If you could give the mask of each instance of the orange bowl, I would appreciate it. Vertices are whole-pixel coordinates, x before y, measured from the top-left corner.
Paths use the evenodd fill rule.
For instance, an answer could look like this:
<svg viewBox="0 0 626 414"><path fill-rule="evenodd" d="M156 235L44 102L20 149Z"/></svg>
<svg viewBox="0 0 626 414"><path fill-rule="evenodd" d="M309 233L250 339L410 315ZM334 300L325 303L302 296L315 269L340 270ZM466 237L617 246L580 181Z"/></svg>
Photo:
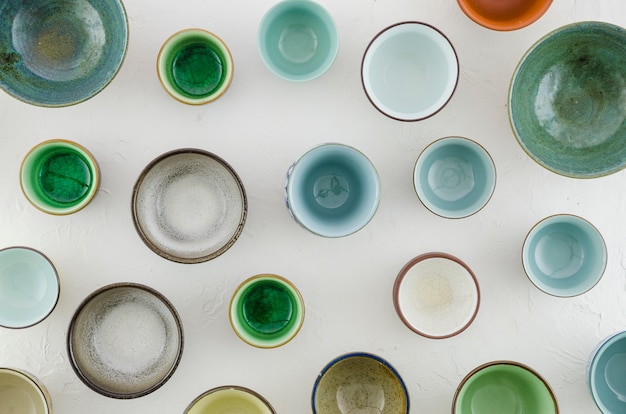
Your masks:
<svg viewBox="0 0 626 414"><path fill-rule="evenodd" d="M501 31L507 31L516 30L527 26L538 20L549 9L553 0L457 0L459 6L466 15L475 22L489 29Z"/></svg>

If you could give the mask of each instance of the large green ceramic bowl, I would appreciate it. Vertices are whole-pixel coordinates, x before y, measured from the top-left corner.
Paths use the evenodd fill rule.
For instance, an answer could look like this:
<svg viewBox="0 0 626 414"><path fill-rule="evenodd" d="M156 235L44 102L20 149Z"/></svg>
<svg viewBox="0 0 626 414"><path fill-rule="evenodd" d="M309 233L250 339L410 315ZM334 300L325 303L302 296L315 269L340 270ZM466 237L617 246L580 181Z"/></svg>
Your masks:
<svg viewBox="0 0 626 414"><path fill-rule="evenodd" d="M547 169L564 176L579 178L591 178L609 175L626 167L626 29L602 22L580 22L558 28L544 37L531 47L519 64L512 79L509 94L509 115L513 130L520 144L530 157Z"/></svg>
<svg viewBox="0 0 626 414"><path fill-rule="evenodd" d="M61 107L79 103L93 97L111 82L122 64L128 44L128 25L125 11L121 0L1 0L0 5L0 87L14 97L30 104L48 107Z"/></svg>

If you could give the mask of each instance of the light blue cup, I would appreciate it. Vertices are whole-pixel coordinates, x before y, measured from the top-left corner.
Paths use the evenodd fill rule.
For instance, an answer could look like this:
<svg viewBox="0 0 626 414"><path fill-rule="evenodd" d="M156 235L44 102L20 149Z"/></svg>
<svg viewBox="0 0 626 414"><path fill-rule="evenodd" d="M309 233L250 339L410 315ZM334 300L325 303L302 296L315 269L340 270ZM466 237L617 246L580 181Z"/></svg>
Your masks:
<svg viewBox="0 0 626 414"><path fill-rule="evenodd" d="M349 235L361 229L373 218L379 204L381 188L379 178L375 168L366 156L354 148L342 144L328 143L311 149L292 165L288 172L285 192L287 208L297 223L313 233L327 237L340 237Z"/></svg>
<svg viewBox="0 0 626 414"><path fill-rule="evenodd" d="M58 275L53 265L48 258L41 253L33 249L25 247L10 247L0 251L0 326L11 328L24 328L37 324L47 317L54 309L59 298L60 286Z"/></svg>
<svg viewBox="0 0 626 414"><path fill-rule="evenodd" d="M332 66L338 51L338 35L336 26L330 14L321 5L309 0L284 0L270 8L261 21L258 32L258 47L262 60L272 73L289 81L307 81L318 77L324 73Z"/></svg>
<svg viewBox="0 0 626 414"><path fill-rule="evenodd" d="M599 282L605 270L607 263L607 249L603 238L598 230L590 223L581 217L565 214L561 214L548 217L539 222L531 229L524 242L522 252L523 267L530 280L541 290L551 295L561 297L570 297L579 295L588 291Z"/></svg>
<svg viewBox="0 0 626 414"><path fill-rule="evenodd" d="M474 214L484 207L490 199L494 191L496 182L496 170L492 159L486 150L479 144L469 139L460 137L447 137L438 140L426 147L417 160L414 170L414 186L419 199L429 210L438 215L447 218L462 218Z"/></svg>
<svg viewBox="0 0 626 414"><path fill-rule="evenodd" d="M602 413L607 414L619 414L626 413L626 332L620 332L603 341L599 346L592 354L591 360L588 370L588 382L593 400Z"/></svg>

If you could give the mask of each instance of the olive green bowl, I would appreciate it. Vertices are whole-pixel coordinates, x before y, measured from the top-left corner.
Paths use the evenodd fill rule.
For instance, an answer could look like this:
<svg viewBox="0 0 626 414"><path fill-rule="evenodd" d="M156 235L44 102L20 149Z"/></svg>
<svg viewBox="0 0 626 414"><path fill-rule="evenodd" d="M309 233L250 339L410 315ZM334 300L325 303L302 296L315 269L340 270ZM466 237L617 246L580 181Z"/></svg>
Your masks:
<svg viewBox="0 0 626 414"><path fill-rule="evenodd" d="M593 178L609 175L626 167L626 46L626 30L612 24L591 21L575 23L561 27L548 34L532 46L521 60L512 78L509 93L509 115L513 131L519 143L532 159L547 169L561 175L576 178Z"/></svg>

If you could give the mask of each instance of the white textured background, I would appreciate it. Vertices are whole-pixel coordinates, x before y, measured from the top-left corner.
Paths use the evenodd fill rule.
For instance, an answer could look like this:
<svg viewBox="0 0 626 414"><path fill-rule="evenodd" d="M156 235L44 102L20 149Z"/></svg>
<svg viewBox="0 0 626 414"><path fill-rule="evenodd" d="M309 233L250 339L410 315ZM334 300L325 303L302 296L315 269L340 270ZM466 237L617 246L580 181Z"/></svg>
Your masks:
<svg viewBox="0 0 626 414"><path fill-rule="evenodd" d="M487 361L510 358L534 367L553 385L563 413L597 413L587 389L585 373L589 355L602 338L626 328L626 213L626 172L587 181L564 178L542 169L527 157L515 140L507 119L507 88L515 66L528 47L552 29L579 20L601 20L626 26L626 3L622 0L557 0L543 18L528 28L509 33L489 31L475 24L462 13L454 0L319 0L337 20L341 47L335 64L322 78L300 85L278 79L264 67L256 50L256 32L260 18L275 1L126 0L131 35L128 53L120 73L103 92L87 102L65 109L36 108L0 92L0 246L23 245L34 247L49 256L59 271L63 290L57 308L45 322L24 330L0 329L0 365L25 369L40 377L51 392L56 413L180 413L199 393L216 386L236 383L263 393L280 414L310 413L310 394L317 374L330 359L352 350L379 354L397 368L408 386L413 413L449 413L455 388L468 371ZM70 368L66 351L66 328L77 306L90 292L106 284L124 281L140 282L156 288L172 301L183 319L186 343L180 367L164 387L145 397L125 402L104 397L85 387ZM130 205L132 186L143 167L162 152L181 147L201 147L224 157L240 173L249 197L249 217L239 241L219 259L196 265L173 264L152 253L139 239L131 222ZM462 66L458 89L447 107L433 118L415 123L402 123L384 117L369 104L360 84L359 67L363 51L372 37L387 25L406 20L426 21L442 30L455 46ZM326 239L307 233L292 221L284 206L282 188L288 165L310 147L330 140L355 146L369 156L381 174L382 200L374 220L359 233L340 239ZM482 305L473 326L452 339L430 340L414 334L400 322L393 309L391 291L396 274L410 258L429 251L443 251L458 256L474 269L482 290ZM603 233L609 249L609 263L604 278L592 291L574 299L552 298L532 286L523 272L520 253L524 237L534 223L554 213L573 213L588 219ZM411 185L412 168L420 151L434 139L450 135L466 136L480 142L493 156L499 176L492 201L477 215L457 221L436 217L420 204ZM98 160L102 174L101 191L86 209L67 217L48 216L34 209L21 194L18 181L19 162L29 148L41 141L58 137L74 140L86 146ZM215 103L191 108L172 99L160 88L155 71L155 59L162 42L177 30L196 26L215 32L230 46L235 62L235 77L230 89ZM226 306L236 286L247 277L264 272L276 273L291 279L300 289L306 304L305 326L292 342L273 350L256 349L240 341L229 325Z"/></svg>

